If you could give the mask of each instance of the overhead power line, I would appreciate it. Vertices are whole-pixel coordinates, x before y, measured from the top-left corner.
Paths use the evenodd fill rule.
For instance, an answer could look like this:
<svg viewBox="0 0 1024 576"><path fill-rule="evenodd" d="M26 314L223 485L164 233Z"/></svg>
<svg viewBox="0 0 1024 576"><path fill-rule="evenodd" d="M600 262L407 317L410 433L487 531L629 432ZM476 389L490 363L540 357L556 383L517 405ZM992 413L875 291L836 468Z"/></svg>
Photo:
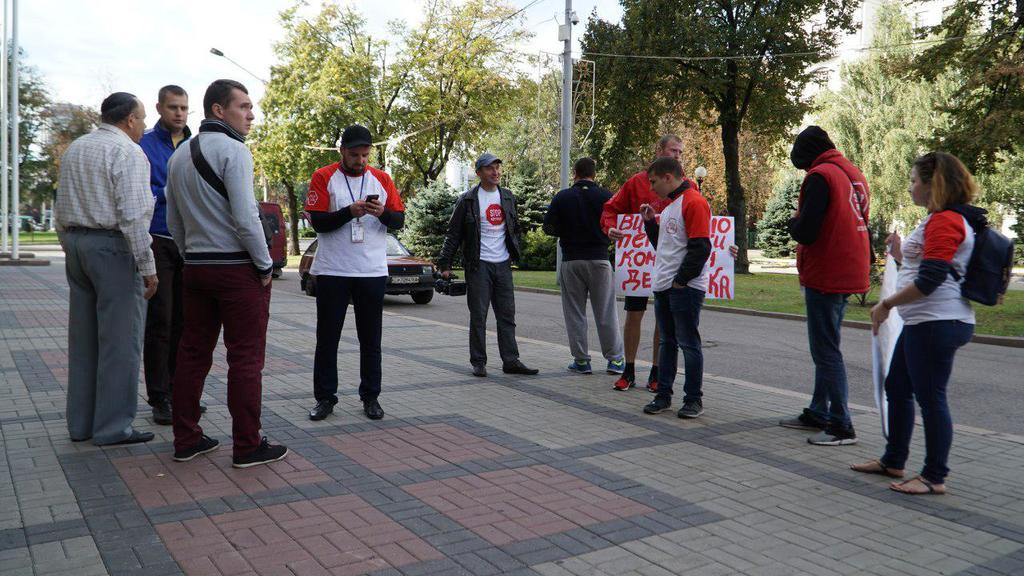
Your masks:
<svg viewBox="0 0 1024 576"><path fill-rule="evenodd" d="M760 60L766 58L803 57L819 55L821 51L805 51L803 52L773 53L762 55L729 55L695 56L654 55L609 53L597 52L583 52L584 56L632 59L659 60L668 60L684 62L705 61L725 61ZM915 40L910 42L846 49L839 51L857 52L882 51L894 48L947 42L978 37L992 38L1017 33L1011 30L993 34L983 33L944 38Z"/></svg>

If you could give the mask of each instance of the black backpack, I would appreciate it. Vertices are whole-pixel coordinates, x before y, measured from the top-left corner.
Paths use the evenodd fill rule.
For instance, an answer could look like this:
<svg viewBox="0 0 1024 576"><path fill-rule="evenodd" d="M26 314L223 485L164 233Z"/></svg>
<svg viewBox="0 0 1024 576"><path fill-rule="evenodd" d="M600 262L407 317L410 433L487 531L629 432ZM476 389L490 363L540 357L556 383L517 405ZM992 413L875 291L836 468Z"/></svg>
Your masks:
<svg viewBox="0 0 1024 576"><path fill-rule="evenodd" d="M975 233L975 241L965 274L961 276L956 270L951 268L951 275L960 283L962 296L977 303L990 306L1001 303L1002 297L1007 290L1013 265L1014 241L988 226L985 210L964 205L957 205L949 208L965 217Z"/></svg>

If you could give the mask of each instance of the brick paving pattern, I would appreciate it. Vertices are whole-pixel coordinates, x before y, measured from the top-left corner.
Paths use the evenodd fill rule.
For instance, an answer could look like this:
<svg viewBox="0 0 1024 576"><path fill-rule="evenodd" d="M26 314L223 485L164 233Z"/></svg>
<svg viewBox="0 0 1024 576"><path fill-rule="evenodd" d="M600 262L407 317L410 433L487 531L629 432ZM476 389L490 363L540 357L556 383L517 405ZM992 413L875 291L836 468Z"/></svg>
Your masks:
<svg viewBox="0 0 1024 576"><path fill-rule="evenodd" d="M48 268L0 269L0 575L359 574L415 576L429 574L588 576L871 574L913 576L921 574L1024 575L1024 441L1004 435L959 429L952 453L951 495L940 498L909 498L887 491L885 479L854 474L845 465L880 453L875 414L855 410L861 444L840 449L807 447L804 435L775 426L776 419L802 409L806 399L710 374L705 377L707 415L696 421L639 414L647 394L611 392L605 378L566 375L558 346L523 340L522 356L543 370L537 378L516 378L497 373L482 381L467 374L464 328L403 316L400 307L385 307L385 421L369 422L362 415L354 385L344 384L334 416L323 422L308 421L315 319L309 298L275 289L264 379L264 434L292 449L288 459L266 467L232 470L223 349L217 351L204 396L204 429L224 444L220 450L187 463L171 462L171 428L153 425L142 396L136 427L158 435L149 445L107 448L69 442L65 427L67 287L59 264ZM338 356L344 383L357 379L359 359L354 332L346 331ZM923 451L918 429L909 468L918 468Z"/></svg>

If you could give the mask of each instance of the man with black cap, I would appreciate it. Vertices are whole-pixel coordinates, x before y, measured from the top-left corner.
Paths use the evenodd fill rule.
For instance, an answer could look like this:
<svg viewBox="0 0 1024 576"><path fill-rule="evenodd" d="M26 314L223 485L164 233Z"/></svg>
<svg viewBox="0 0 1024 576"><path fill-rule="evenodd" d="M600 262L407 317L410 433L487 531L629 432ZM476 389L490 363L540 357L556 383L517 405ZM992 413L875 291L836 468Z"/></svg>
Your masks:
<svg viewBox="0 0 1024 576"><path fill-rule="evenodd" d="M309 413L310 420L322 420L332 413L337 397L338 382L337 355L339 342L349 302L353 303L360 350L360 377L359 394L366 417L376 420L385 416L378 400L381 388L381 350L383 301L388 273L386 248L388 232L400 229L404 224L404 206L391 177L385 172L368 165L373 143L369 130L361 125L351 125L344 129L340 143L341 161L319 168L312 177L305 207L312 226L318 235L318 246L310 272L317 280L317 339L314 363L314 394L316 403Z"/></svg>
<svg viewBox="0 0 1024 576"><path fill-rule="evenodd" d="M476 173L480 180L479 184L460 196L455 206L437 264L438 268L445 277L449 277L452 260L456 251L461 247L466 277L467 303L470 313L470 358L474 376L485 378L487 358L485 334L488 308L493 307L496 319L499 351L505 373L530 375L537 374L538 370L529 368L521 362L515 335L515 302L511 263L520 257L519 228L514 196L510 190L500 187L502 161L492 153L483 153L475 163Z"/></svg>
<svg viewBox="0 0 1024 576"><path fill-rule="evenodd" d="M791 236L798 242L797 256L800 284L805 296L810 352L815 365L815 384L810 406L795 418L782 420L780 426L819 432L807 439L810 444L832 446L855 444L857 440L847 405L847 376L840 347L840 329L849 295L869 290L869 272L872 259L869 230L869 190L862 172L838 151L824 130L811 125L797 136L791 152L791 160L794 166L807 172L800 193L797 210L789 224Z"/></svg>

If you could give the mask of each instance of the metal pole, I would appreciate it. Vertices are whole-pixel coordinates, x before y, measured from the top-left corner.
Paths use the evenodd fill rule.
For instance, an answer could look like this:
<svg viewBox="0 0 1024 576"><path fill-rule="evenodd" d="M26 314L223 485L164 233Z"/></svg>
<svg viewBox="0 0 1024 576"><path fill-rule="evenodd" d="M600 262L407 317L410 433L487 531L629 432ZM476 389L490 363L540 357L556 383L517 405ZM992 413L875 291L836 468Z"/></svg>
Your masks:
<svg viewBox="0 0 1024 576"><path fill-rule="evenodd" d="M565 19L561 36L564 44L562 56L563 72L562 100L561 107L560 168L560 187L564 189L569 186L569 157L573 123L572 104L572 52L571 39L572 21L572 0L565 0Z"/></svg>
<svg viewBox="0 0 1024 576"><path fill-rule="evenodd" d="M8 237L9 225L8 213L9 195L9 172L8 167L9 157L8 140L9 136L8 129L9 110L8 105L7 75L8 57L8 37L7 30L8 0L3 0L2 29L2 62L0 62L0 112L0 154L0 174L2 174L2 183L0 183L0 221L2 225L0 232L0 252L9 252L9 241Z"/></svg>
<svg viewBox="0 0 1024 576"><path fill-rule="evenodd" d="M563 42L563 51L562 56L563 72L561 114L560 155L560 190L569 187L569 169L571 140L573 127L572 94L572 36L571 32L573 24L572 0L565 0L565 16L564 23L560 28L560 38ZM559 241L556 245L556 282L560 287L560 270L562 257L561 244Z"/></svg>
<svg viewBox="0 0 1024 576"><path fill-rule="evenodd" d="M19 120L20 90L18 64L19 45L18 40L18 0L12 0L12 42L10 71L11 85L11 98L10 102L11 118L11 138L12 162L11 179L12 183L11 210L13 214L12 223L12 232L13 240L11 252L11 260L16 262L19 258L19 234L20 230L19 203L20 199L19 172Z"/></svg>

